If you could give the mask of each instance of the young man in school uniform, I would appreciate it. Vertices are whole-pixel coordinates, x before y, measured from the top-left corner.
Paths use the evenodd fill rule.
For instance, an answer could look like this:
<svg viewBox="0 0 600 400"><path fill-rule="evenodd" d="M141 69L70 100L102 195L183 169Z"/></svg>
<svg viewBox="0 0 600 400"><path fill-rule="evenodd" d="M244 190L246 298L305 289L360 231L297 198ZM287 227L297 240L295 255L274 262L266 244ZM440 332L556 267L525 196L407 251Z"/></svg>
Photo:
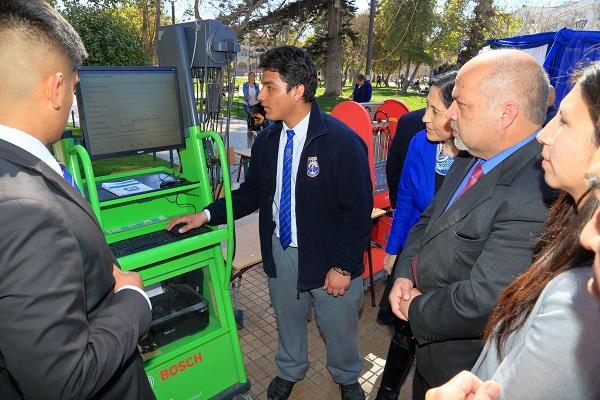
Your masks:
<svg viewBox="0 0 600 400"><path fill-rule="evenodd" d="M303 379L308 369L307 334L307 320L313 301L320 329L325 337L327 352L327 368L340 387L342 400L364 399L364 393L357 380L363 363L358 350L358 314L363 298L362 274L363 270L363 253L368 244L371 226L372 192L366 146L356 134L338 120L320 112L314 98L317 82L315 64L304 50L291 46L283 46L268 51L262 55L259 67L263 68L262 89L258 98L264 107L268 119L276 122L259 134L252 148L250 166L245 182L232 193L234 218L240 218L260 209L259 230L264 269L268 277L270 295L278 326L278 351L275 359L278 373L269 386L267 396L272 400L287 399L295 383ZM199 213L175 219L167 229L183 222L182 232L207 223L214 225L225 223L225 205L223 200L218 200Z"/></svg>

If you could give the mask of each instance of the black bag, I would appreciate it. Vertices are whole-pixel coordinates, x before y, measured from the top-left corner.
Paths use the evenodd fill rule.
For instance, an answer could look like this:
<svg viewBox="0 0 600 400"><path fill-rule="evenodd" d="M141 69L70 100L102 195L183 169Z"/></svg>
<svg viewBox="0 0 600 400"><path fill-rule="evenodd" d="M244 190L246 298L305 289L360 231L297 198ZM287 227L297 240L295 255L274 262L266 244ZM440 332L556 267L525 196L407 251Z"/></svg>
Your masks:
<svg viewBox="0 0 600 400"><path fill-rule="evenodd" d="M264 109L260 102L250 107L249 117L249 130L252 131L258 132L267 127L268 125L268 121L266 118L266 114Z"/></svg>

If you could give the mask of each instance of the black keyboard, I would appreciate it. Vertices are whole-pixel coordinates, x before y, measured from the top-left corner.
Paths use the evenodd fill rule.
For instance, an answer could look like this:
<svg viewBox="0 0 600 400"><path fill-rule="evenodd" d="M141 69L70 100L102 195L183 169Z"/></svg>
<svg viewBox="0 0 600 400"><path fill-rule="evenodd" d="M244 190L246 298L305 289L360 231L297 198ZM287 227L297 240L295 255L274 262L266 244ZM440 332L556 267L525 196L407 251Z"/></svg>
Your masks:
<svg viewBox="0 0 600 400"><path fill-rule="evenodd" d="M176 234L171 231L168 231L164 229L135 237L112 243L109 246L116 257L121 257L178 241L205 233L210 232L210 228L204 226L199 228L193 229L182 234Z"/></svg>

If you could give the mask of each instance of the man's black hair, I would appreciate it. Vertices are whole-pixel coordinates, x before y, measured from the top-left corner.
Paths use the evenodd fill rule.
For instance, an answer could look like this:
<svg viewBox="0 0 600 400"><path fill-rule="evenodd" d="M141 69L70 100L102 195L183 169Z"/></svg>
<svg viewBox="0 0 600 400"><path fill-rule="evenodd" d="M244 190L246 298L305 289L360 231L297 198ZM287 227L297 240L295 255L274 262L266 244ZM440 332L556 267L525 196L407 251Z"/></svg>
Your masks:
<svg viewBox="0 0 600 400"><path fill-rule="evenodd" d="M48 44L68 58L74 70L78 69L87 53L79 35L71 25L54 9L45 0L0 0L0 35L4 35L8 31L13 30L28 36L28 40L33 43Z"/></svg>
<svg viewBox="0 0 600 400"><path fill-rule="evenodd" d="M259 67L265 70L275 71L279 73L281 78L287 85L288 92L293 88L299 85L304 85L304 93L303 98L305 102L313 102L317 86L317 78L316 67L311 58L305 50L292 46L281 46L267 51L261 55Z"/></svg>

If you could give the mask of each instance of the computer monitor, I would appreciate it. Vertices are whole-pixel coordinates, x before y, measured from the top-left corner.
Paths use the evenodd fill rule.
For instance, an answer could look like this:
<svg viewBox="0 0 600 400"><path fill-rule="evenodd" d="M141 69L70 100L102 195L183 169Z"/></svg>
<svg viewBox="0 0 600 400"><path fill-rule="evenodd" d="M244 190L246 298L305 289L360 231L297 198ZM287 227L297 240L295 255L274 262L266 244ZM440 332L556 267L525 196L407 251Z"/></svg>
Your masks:
<svg viewBox="0 0 600 400"><path fill-rule="evenodd" d="M79 81L76 92L80 119L86 149L92 159L144 153L184 147L185 138L177 77L176 67L82 67L79 71Z"/></svg>

